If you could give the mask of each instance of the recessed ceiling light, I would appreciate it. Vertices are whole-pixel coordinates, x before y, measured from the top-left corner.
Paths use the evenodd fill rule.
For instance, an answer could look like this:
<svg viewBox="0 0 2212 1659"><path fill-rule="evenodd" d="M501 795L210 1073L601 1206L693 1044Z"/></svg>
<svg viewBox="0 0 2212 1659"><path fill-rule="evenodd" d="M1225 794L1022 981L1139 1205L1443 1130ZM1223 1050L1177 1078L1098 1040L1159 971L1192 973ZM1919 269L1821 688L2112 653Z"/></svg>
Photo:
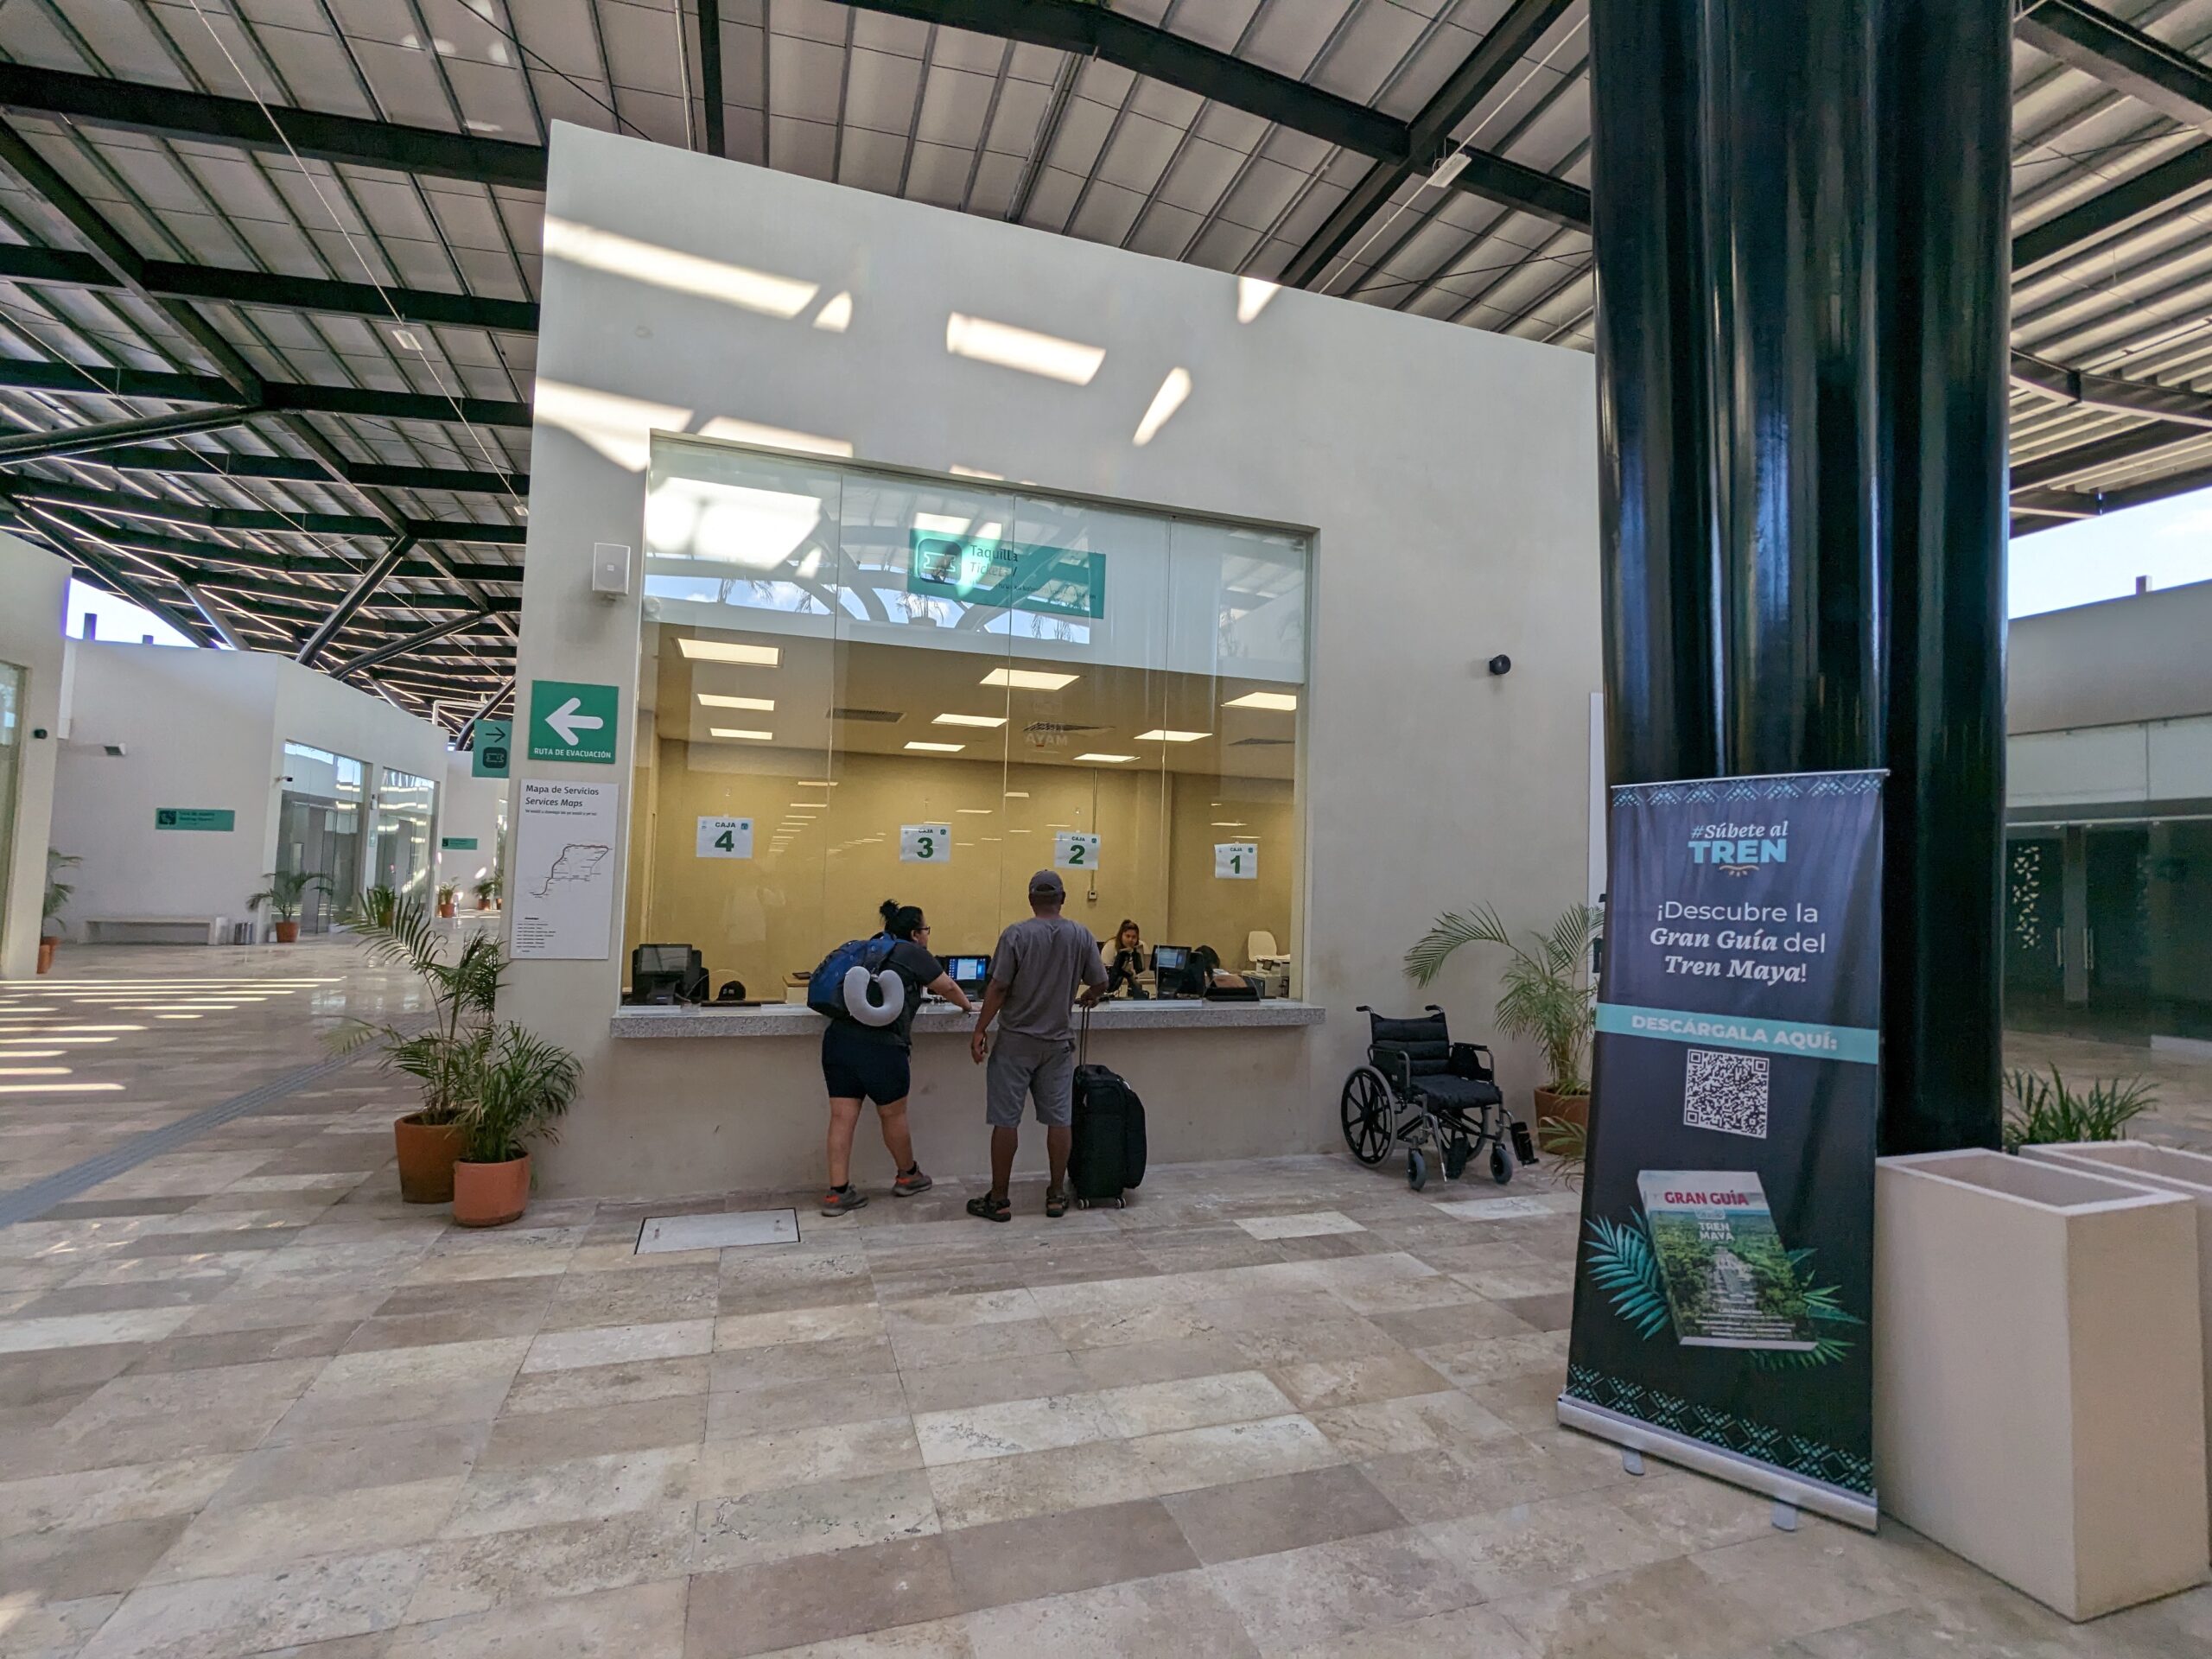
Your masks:
<svg viewBox="0 0 2212 1659"><path fill-rule="evenodd" d="M780 664L781 647L759 645L685 636L680 636L677 642L681 653L688 658L758 666L775 667Z"/></svg>
<svg viewBox="0 0 2212 1659"><path fill-rule="evenodd" d="M794 781L793 787L815 787L830 788L837 786L836 782L833 780L819 780L801 779Z"/></svg>
<svg viewBox="0 0 2212 1659"><path fill-rule="evenodd" d="M989 816L995 812L995 809L971 808L956 809L959 815Z"/></svg>
<svg viewBox="0 0 2212 1659"><path fill-rule="evenodd" d="M1027 799L1030 798L1028 791L1008 791L1004 793L1003 798L1009 799Z"/></svg>
<svg viewBox="0 0 2212 1659"><path fill-rule="evenodd" d="M1184 743L1201 741L1211 735L1210 733L1185 731L1165 728L1156 728L1137 734L1137 741Z"/></svg>
<svg viewBox="0 0 2212 1659"><path fill-rule="evenodd" d="M1057 691L1075 682L1079 675L1001 668L987 674L980 683L982 686L1035 690Z"/></svg>
<svg viewBox="0 0 2212 1659"><path fill-rule="evenodd" d="M777 705L772 699L705 693L697 693L697 702L706 707L749 710L772 713Z"/></svg>
<svg viewBox="0 0 2212 1659"><path fill-rule="evenodd" d="M1224 707L1288 712L1296 711L1299 698L1294 694L1263 691L1253 691L1224 702Z"/></svg>
<svg viewBox="0 0 2212 1659"><path fill-rule="evenodd" d="M945 713L934 716L933 725L994 728L1006 725L1006 716L984 715Z"/></svg>
<svg viewBox="0 0 2212 1659"><path fill-rule="evenodd" d="M1132 755L1100 753L1085 753L1074 757L1077 762L1108 764L1118 764L1135 760L1138 757Z"/></svg>
<svg viewBox="0 0 2212 1659"><path fill-rule="evenodd" d="M904 745L906 750L918 752L955 753L964 751L965 745L928 741L911 741Z"/></svg>
<svg viewBox="0 0 2212 1659"><path fill-rule="evenodd" d="M711 735L715 738L758 741L772 741L774 734L770 731L753 729L713 727L709 728Z"/></svg>
<svg viewBox="0 0 2212 1659"><path fill-rule="evenodd" d="M1246 827L1246 821L1212 821L1211 827L1222 828L1240 828Z"/></svg>
<svg viewBox="0 0 2212 1659"><path fill-rule="evenodd" d="M824 804L817 802L796 801L789 804L786 812L819 812L826 810Z"/></svg>

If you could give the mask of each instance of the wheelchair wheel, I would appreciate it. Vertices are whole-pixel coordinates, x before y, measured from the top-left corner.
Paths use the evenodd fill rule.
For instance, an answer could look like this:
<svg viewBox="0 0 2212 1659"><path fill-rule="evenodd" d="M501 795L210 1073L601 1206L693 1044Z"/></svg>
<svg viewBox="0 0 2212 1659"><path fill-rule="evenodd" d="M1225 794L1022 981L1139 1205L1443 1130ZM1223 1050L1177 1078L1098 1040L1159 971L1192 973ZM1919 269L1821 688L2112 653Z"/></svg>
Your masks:
<svg viewBox="0 0 2212 1659"><path fill-rule="evenodd" d="M1493 1147L1491 1158L1491 1171L1494 1179L1498 1185L1504 1185L1510 1181L1512 1172L1512 1166L1503 1147Z"/></svg>
<svg viewBox="0 0 2212 1659"><path fill-rule="evenodd" d="M1419 1150L1409 1148L1408 1152L1408 1179L1410 1189L1417 1192L1423 1189L1428 1179L1428 1166L1426 1160Z"/></svg>
<svg viewBox="0 0 2212 1659"><path fill-rule="evenodd" d="M1391 1123L1392 1103L1387 1083L1373 1068L1361 1067L1352 1071L1344 1084L1339 1104L1344 1136L1353 1156L1367 1166L1377 1166L1387 1157L1393 1139Z"/></svg>

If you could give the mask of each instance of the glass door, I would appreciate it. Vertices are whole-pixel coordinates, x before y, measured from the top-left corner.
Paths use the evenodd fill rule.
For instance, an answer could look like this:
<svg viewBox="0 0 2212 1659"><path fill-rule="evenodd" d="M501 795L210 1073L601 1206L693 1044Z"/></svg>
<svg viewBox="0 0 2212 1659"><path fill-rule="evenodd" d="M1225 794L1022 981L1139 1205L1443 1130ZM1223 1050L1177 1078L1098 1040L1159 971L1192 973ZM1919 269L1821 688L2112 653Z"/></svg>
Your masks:
<svg viewBox="0 0 2212 1659"><path fill-rule="evenodd" d="M2148 1033L2151 983L2150 870L2150 829L2145 824L2088 830L2084 838L2084 886L2086 899L2084 958L2090 1014L2099 1031Z"/></svg>
<svg viewBox="0 0 2212 1659"><path fill-rule="evenodd" d="M2056 1013L2063 1001L2065 958L2063 915L2064 839L2056 833L2012 836L2006 847L2006 925L2005 946L2005 991L2008 1018L2042 1020Z"/></svg>

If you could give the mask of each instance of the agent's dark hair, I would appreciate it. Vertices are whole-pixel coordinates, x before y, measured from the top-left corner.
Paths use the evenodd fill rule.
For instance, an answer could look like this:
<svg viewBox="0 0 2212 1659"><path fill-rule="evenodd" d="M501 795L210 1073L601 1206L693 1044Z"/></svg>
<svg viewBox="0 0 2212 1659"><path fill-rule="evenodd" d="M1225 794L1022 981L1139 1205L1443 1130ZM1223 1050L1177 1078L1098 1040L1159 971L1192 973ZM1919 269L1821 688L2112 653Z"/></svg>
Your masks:
<svg viewBox="0 0 2212 1659"><path fill-rule="evenodd" d="M879 912L883 920L886 931L896 938L909 940L926 924L924 913L918 906L903 906L893 900L885 900L879 908Z"/></svg>
<svg viewBox="0 0 2212 1659"><path fill-rule="evenodd" d="M1137 931L1141 940L1142 932L1135 920L1126 918L1117 929L1115 935L1116 944L1119 944L1124 935L1131 931Z"/></svg>
<svg viewBox="0 0 2212 1659"><path fill-rule="evenodd" d="M1210 945L1200 945L1192 950L1189 960L1191 965L1202 968L1210 974L1220 969L1222 960L1218 953Z"/></svg>

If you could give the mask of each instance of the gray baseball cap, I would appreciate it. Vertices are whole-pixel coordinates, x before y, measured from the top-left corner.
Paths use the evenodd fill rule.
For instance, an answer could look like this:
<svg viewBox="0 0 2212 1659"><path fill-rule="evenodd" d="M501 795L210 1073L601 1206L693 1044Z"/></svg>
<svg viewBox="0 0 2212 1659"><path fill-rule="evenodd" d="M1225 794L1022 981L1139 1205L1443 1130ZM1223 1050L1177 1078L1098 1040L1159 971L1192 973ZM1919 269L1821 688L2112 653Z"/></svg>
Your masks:
<svg viewBox="0 0 2212 1659"><path fill-rule="evenodd" d="M1048 897L1065 899L1065 889L1062 879L1056 871L1047 868L1037 871L1030 879L1027 890L1033 897Z"/></svg>

